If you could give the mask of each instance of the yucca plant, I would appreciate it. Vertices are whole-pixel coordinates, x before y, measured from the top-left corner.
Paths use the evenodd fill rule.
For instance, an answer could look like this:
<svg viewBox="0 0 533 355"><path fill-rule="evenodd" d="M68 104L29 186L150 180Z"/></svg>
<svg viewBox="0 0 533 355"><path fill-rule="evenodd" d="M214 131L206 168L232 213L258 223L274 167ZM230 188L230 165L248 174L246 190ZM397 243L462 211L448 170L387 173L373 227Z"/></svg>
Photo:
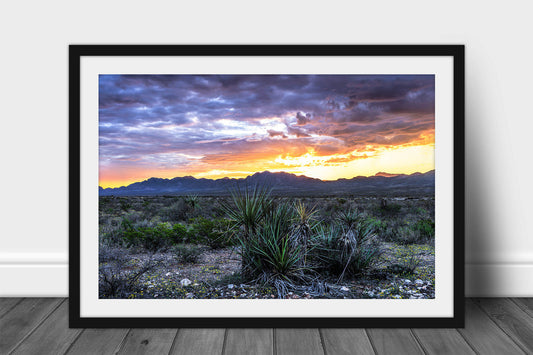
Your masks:
<svg viewBox="0 0 533 355"><path fill-rule="evenodd" d="M230 233L237 241L240 246L240 252L242 259L242 268L241 272L244 277L249 277L251 270L248 266L253 263L253 256L251 244L254 236L264 218L266 213L271 210L272 201L269 189L255 185L253 188L247 187L242 189L238 187L231 191L231 203L226 202L222 204L222 209L226 214L231 224Z"/></svg>
<svg viewBox="0 0 533 355"><path fill-rule="evenodd" d="M354 276L366 270L378 259L382 252L380 247L375 240L375 236L370 224L361 216L354 218L355 214L350 212L350 214L343 214L344 219L337 219L337 224L327 228L323 228L319 229L317 237L313 240L315 244L315 250L314 255L317 259L317 263L319 267L328 271L334 275L338 275L338 281L340 281L346 276Z"/></svg>
<svg viewBox="0 0 533 355"><path fill-rule="evenodd" d="M257 232L250 245L250 251L253 255L251 268L252 266L251 274L258 275L265 274L273 279L278 278L290 281L300 276L301 272L299 265L300 251L300 247L292 245L288 234L285 233L275 225L268 223Z"/></svg>
<svg viewBox="0 0 533 355"><path fill-rule="evenodd" d="M251 233L246 240L242 235L239 239L241 245L242 265L242 273L246 278L275 286L281 298L284 294L284 290L296 280L301 280L304 276L304 269L301 265L301 246L293 243L291 237L291 229L294 212L291 206L287 203L279 203L265 213L264 217L253 233Z"/></svg>
<svg viewBox="0 0 533 355"><path fill-rule="evenodd" d="M294 205L295 216L293 219L293 224L291 238L292 244L301 246L300 251L300 261L303 267L306 265L307 258L307 254L309 251L309 242L312 236L313 231L317 225L317 221L315 217L317 212L314 207L310 208L299 200Z"/></svg>
<svg viewBox="0 0 533 355"><path fill-rule="evenodd" d="M365 216L352 209L350 209L339 213L337 220L343 231L342 237L345 244L355 247L364 243L370 238L375 237L373 222Z"/></svg>
<svg viewBox="0 0 533 355"><path fill-rule="evenodd" d="M229 219L237 229L242 228L245 236L246 237L255 232L265 214L272 202L269 189L255 185L253 188L246 187L243 189L237 187L235 190L231 191L231 200L233 204L225 203L222 204L222 209L226 214Z"/></svg>
<svg viewBox="0 0 533 355"><path fill-rule="evenodd" d="M199 203L199 199L198 195L189 195L185 197L185 200L186 204L190 206L193 210L197 207Z"/></svg>

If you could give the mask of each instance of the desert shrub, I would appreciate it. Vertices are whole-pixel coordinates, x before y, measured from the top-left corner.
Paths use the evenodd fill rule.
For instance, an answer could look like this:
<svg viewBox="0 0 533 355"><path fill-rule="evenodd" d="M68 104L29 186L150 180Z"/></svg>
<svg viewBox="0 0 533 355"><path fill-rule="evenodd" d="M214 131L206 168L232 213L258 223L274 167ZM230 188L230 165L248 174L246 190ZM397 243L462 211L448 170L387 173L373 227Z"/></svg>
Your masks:
<svg viewBox="0 0 533 355"><path fill-rule="evenodd" d="M332 221L335 219L335 215L341 210L341 206L333 201L332 199L322 199L322 202L323 206L321 206L319 214L319 218L327 223Z"/></svg>
<svg viewBox="0 0 533 355"><path fill-rule="evenodd" d="M424 244L430 242L434 239L434 223L430 220L422 220L413 224L408 222L410 224L402 225L397 223L388 228L385 234L385 240L404 245L419 244Z"/></svg>
<svg viewBox="0 0 533 355"><path fill-rule="evenodd" d="M409 276L413 274L417 268L422 262L423 260L413 248L409 248L403 252L399 255L399 259L397 263L388 266L387 269L389 272L397 274L403 276Z"/></svg>
<svg viewBox="0 0 533 355"><path fill-rule="evenodd" d="M374 217L368 218L368 222L376 233L376 235L382 238L386 235L388 229L388 225L387 221Z"/></svg>
<svg viewBox="0 0 533 355"><path fill-rule="evenodd" d="M347 200L344 198L337 198L337 201L339 205L341 205L345 204Z"/></svg>
<svg viewBox="0 0 533 355"><path fill-rule="evenodd" d="M127 247L137 247L139 246L151 252L156 252L169 247L173 242L174 236L174 232L168 223L160 223L153 227L132 224L127 218L122 220L123 238Z"/></svg>
<svg viewBox="0 0 533 355"><path fill-rule="evenodd" d="M132 204L128 202L124 201L121 201L120 206L121 210L126 211L126 212L132 208Z"/></svg>
<svg viewBox="0 0 533 355"><path fill-rule="evenodd" d="M397 214L400 212L402 205L397 203L392 203L385 199L381 199L377 211L379 213L382 215L392 215Z"/></svg>
<svg viewBox="0 0 533 355"><path fill-rule="evenodd" d="M232 245L233 242L228 233L232 223L228 220L223 218L216 218L210 219L203 217L199 217L190 220L189 229L187 233L187 242L203 244L215 249L223 248Z"/></svg>
<svg viewBox="0 0 533 355"><path fill-rule="evenodd" d="M180 197L180 199L173 203L169 206L162 209L160 213L161 217L163 221L172 222L186 221L192 218L196 217L196 211L194 207L184 199Z"/></svg>
<svg viewBox="0 0 533 355"><path fill-rule="evenodd" d="M99 239L100 243L106 246L124 246L123 234L122 225L122 218L113 217L115 218L110 218L105 221L99 224Z"/></svg>
<svg viewBox="0 0 533 355"><path fill-rule="evenodd" d="M143 275L152 270L161 264L161 260L153 256L145 260L134 260L124 249L118 248L110 248L100 244L99 251L99 298L126 298L141 289L140 280Z"/></svg>
<svg viewBox="0 0 533 355"><path fill-rule="evenodd" d="M420 220L419 220L414 224L413 229L415 232L419 233L420 237L428 240L434 238L435 232L435 224L433 220L429 219L422 219Z"/></svg>
<svg viewBox="0 0 533 355"><path fill-rule="evenodd" d="M200 246L188 244L178 244L172 248L175 255L176 261L183 263L193 263L197 262L199 258L203 251L203 250Z"/></svg>
<svg viewBox="0 0 533 355"><path fill-rule="evenodd" d="M172 226L172 235L171 239L175 244L180 243L182 242L188 238L188 229L186 226L179 223L177 223Z"/></svg>
<svg viewBox="0 0 533 355"><path fill-rule="evenodd" d="M421 236L416 232L409 226L402 226L397 228L389 230L389 239L393 242L403 245L420 244L425 241L419 237Z"/></svg>

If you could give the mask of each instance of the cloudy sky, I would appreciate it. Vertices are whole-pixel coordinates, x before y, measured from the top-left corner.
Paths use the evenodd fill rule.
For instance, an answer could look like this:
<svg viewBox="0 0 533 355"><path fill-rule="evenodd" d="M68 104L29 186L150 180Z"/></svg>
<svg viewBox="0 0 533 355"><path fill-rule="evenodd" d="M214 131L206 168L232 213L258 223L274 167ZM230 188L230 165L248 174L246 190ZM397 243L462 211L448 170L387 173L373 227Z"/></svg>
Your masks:
<svg viewBox="0 0 533 355"><path fill-rule="evenodd" d="M99 75L99 127L100 187L116 187L153 177L169 178L190 175L200 178L244 177L259 171L284 171L328 180L373 175L378 172L401 173L425 172L434 168L434 123L435 89L434 75L208 75Z"/></svg>

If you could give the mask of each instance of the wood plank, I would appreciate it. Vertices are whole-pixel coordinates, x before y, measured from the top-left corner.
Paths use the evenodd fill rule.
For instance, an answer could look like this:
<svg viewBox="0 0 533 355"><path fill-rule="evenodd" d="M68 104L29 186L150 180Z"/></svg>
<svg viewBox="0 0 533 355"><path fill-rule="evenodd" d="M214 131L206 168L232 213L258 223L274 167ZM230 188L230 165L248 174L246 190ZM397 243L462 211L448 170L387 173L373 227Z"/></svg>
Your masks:
<svg viewBox="0 0 533 355"><path fill-rule="evenodd" d="M442 354L471 355L475 355L475 351L470 346L456 329L413 329L415 336L422 347L427 354Z"/></svg>
<svg viewBox="0 0 533 355"><path fill-rule="evenodd" d="M349 355L353 354L362 355L373 355L375 354L367 334L364 329L320 329L322 336L325 353L329 355L339 355L344 354Z"/></svg>
<svg viewBox="0 0 533 355"><path fill-rule="evenodd" d="M465 328L458 330L466 340L478 353L490 355L513 354L523 354L523 352L476 304L471 299L466 300L465 321Z"/></svg>
<svg viewBox="0 0 533 355"><path fill-rule="evenodd" d="M503 299L482 299L476 300L476 303L480 305L507 335L512 339L527 353L533 353L533 319L529 316L513 302L508 299Z"/></svg>
<svg viewBox="0 0 533 355"><path fill-rule="evenodd" d="M23 300L7 313L0 319L0 329L2 329L0 339L0 354L7 354L32 331L50 314L56 309L63 300L55 298L28 298Z"/></svg>
<svg viewBox="0 0 533 355"><path fill-rule="evenodd" d="M70 329L68 325L68 300L65 300L62 304L43 321L35 331L28 336L15 350L12 354L22 354L26 355L37 354L64 354L70 346L76 339L82 330L80 329Z"/></svg>
<svg viewBox="0 0 533 355"><path fill-rule="evenodd" d="M20 302L22 301L22 298L0 298L0 318L9 311Z"/></svg>
<svg viewBox="0 0 533 355"><path fill-rule="evenodd" d="M533 298L513 298L512 301L513 301L525 312L531 317L533 317Z"/></svg>
<svg viewBox="0 0 533 355"><path fill-rule="evenodd" d="M303 329L296 329L288 328L286 329L276 329L275 334L276 354L281 355L285 354L294 355L320 355L324 354L319 331L315 328Z"/></svg>
<svg viewBox="0 0 533 355"><path fill-rule="evenodd" d="M218 355L222 354L223 350L225 333L225 329L180 329L173 346L171 354L176 355L176 354L183 355L188 354L192 355L197 354L209 355L214 354Z"/></svg>
<svg viewBox="0 0 533 355"><path fill-rule="evenodd" d="M265 329L253 328L251 329L227 329L225 352L223 353L230 355L246 355L250 354L263 355L273 355L273 329Z"/></svg>
<svg viewBox="0 0 533 355"><path fill-rule="evenodd" d="M132 329L126 336L118 354L134 355L137 354L168 354L172 346L177 330L175 329Z"/></svg>
<svg viewBox="0 0 533 355"><path fill-rule="evenodd" d="M395 354L399 355L404 354L408 355L419 354L424 354L420 346L409 329L367 329L370 340L377 354Z"/></svg>
<svg viewBox="0 0 533 355"><path fill-rule="evenodd" d="M89 354L99 355L116 354L120 348L129 330L127 329L85 329L68 351L67 354L71 355L78 354L82 355Z"/></svg>

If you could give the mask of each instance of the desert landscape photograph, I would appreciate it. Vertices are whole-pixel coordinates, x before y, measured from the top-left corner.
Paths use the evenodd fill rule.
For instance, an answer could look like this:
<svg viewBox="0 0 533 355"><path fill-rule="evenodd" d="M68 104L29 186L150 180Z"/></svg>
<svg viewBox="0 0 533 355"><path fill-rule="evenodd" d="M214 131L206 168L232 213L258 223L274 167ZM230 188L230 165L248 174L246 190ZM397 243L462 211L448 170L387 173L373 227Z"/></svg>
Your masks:
<svg viewBox="0 0 533 355"><path fill-rule="evenodd" d="M103 75L99 76L98 110L99 144L99 299L435 299L435 95L435 76L429 75Z"/></svg>

